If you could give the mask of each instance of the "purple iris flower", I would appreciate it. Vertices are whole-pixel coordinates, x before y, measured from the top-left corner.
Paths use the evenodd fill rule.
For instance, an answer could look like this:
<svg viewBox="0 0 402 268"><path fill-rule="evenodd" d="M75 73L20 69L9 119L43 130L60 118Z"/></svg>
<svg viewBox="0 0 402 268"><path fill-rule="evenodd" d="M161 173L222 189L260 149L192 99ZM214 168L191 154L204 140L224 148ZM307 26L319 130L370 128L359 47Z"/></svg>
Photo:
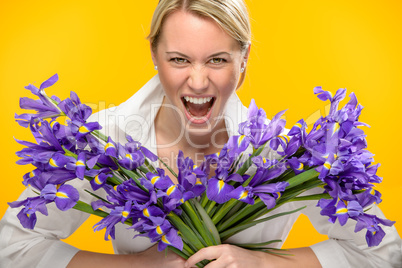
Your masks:
<svg viewBox="0 0 402 268"><path fill-rule="evenodd" d="M333 97L331 92L322 90L322 87L319 86L314 88L314 94L317 94L317 97L321 100L323 101L330 100L331 104L331 106L330 111L328 116L331 117L332 117L337 110L340 101L343 100L346 94L346 89L338 89L334 96Z"/></svg>
<svg viewBox="0 0 402 268"><path fill-rule="evenodd" d="M105 169L99 170L99 173L95 175L93 179L90 182L92 189L95 191L101 188L105 185L108 178L113 177L113 175L109 173L109 174L102 171L109 171L107 168Z"/></svg>
<svg viewBox="0 0 402 268"><path fill-rule="evenodd" d="M58 81L58 75L56 74L41 84L39 89L31 84L25 87L27 89L31 91L35 95L39 97L39 100L35 100L28 98L20 98L20 105L21 109L34 110L38 112L35 114L23 114L15 116L17 123L24 127L26 127L35 120L41 118L48 118L60 116L63 112L57 107L56 103L59 103L60 101L57 97L53 96L51 101L44 93L44 89L51 86Z"/></svg>
<svg viewBox="0 0 402 268"><path fill-rule="evenodd" d="M147 233L146 237L149 237L152 243L159 241L160 241L161 237L169 232L173 227L168 220L167 220L163 218L158 218L155 222L155 223L150 222L150 224L148 223L144 224L142 230Z"/></svg>
<svg viewBox="0 0 402 268"><path fill-rule="evenodd" d="M363 214L363 208L358 202L353 200L351 201L346 201L339 199L335 199L328 200L330 199L321 199L317 204L322 208L321 215L328 216L331 223L335 223L337 218L341 226L345 225L348 219L350 218L354 219L359 216Z"/></svg>
<svg viewBox="0 0 402 268"><path fill-rule="evenodd" d="M88 106L84 104L83 105L75 92L71 91L70 94L70 98L68 98L59 103L58 107L74 122L78 125L83 124L84 124L92 113L92 109Z"/></svg>
<svg viewBox="0 0 402 268"><path fill-rule="evenodd" d="M156 190L154 189L164 190L170 187L173 183L171 179L167 176L166 177L165 172L163 169L157 168L157 174L151 173L153 172L149 172L146 174L146 178L141 178L141 181L140 179L142 185L149 190Z"/></svg>
<svg viewBox="0 0 402 268"><path fill-rule="evenodd" d="M105 155L110 156L114 158L117 158L117 146L115 142L110 138L112 137L108 137L108 140L105 146L104 147Z"/></svg>
<svg viewBox="0 0 402 268"><path fill-rule="evenodd" d="M35 225L37 220L36 213L37 211L47 216L48 214L46 204L49 202L43 198L39 196L35 197L31 198L31 197L21 201L17 201L9 203L7 204L12 208L14 208L18 207L23 206L25 207L19 212L17 216L21 224L24 228L33 229Z"/></svg>
<svg viewBox="0 0 402 268"><path fill-rule="evenodd" d="M145 156L152 161L157 161L158 157L144 147L138 142L133 140L130 136L126 136L128 142L124 146L118 145L118 151L121 158L118 162L122 166L127 169L132 170L137 168L145 163Z"/></svg>
<svg viewBox="0 0 402 268"><path fill-rule="evenodd" d="M180 250L183 250L183 242L178 233L173 227L168 233L162 236L160 241L158 244L158 251L163 251L167 246L171 246L176 248Z"/></svg>
<svg viewBox="0 0 402 268"><path fill-rule="evenodd" d="M138 142L133 140L131 136L127 135L126 138L128 141L129 142L125 144L125 146L129 152L140 151L144 154L143 155L152 161L154 161L153 162L158 160L158 157L146 148L141 145L142 144Z"/></svg>
<svg viewBox="0 0 402 268"><path fill-rule="evenodd" d="M245 135L237 135L229 137L227 144L228 146L228 152L231 158L236 158L242 154L248 147L250 143L250 137L248 137Z"/></svg>
<svg viewBox="0 0 402 268"><path fill-rule="evenodd" d="M267 207L269 209L275 206L277 197L278 199L281 195L281 194L289 184L286 182L269 183L269 181L281 175L287 168L283 165L276 165L269 168L259 167L247 187L240 186L227 195L230 197L249 204L254 204L254 197L257 196L261 198L261 199Z"/></svg>
<svg viewBox="0 0 402 268"><path fill-rule="evenodd" d="M185 192L190 192L193 194L193 198L202 194L206 189L206 188L202 182L206 182L208 175L200 168L195 165L192 159L188 157L184 158L182 150L178 152L177 165L179 170L178 173L178 183L183 187Z"/></svg>
<svg viewBox="0 0 402 268"><path fill-rule="evenodd" d="M284 113L286 111L282 111L275 115L273 119L266 125L267 118L264 110L257 107L254 100L252 100L248 109L248 120L244 122L239 124L239 133L248 137L254 148L257 149L271 139L281 134L285 126L286 121L280 118Z"/></svg>
<svg viewBox="0 0 402 268"><path fill-rule="evenodd" d="M391 226L396 222L384 219L381 219L374 215L363 214L357 218L357 222L355 230L355 232L357 232L363 229L367 229L366 236L366 240L369 247L374 246L378 246L381 242L384 236L385 236L385 232L383 230L379 225L380 224L387 226Z"/></svg>
<svg viewBox="0 0 402 268"><path fill-rule="evenodd" d="M95 232L106 228L104 238L107 242L109 239L110 236L113 239L115 239L115 225L121 221L122 217L122 215L117 215L119 216L113 215L108 215L100 221L93 226Z"/></svg>
<svg viewBox="0 0 402 268"><path fill-rule="evenodd" d="M66 185L57 186L52 184L48 184L43 188L41 192L41 196L47 200L54 201L58 209L65 211L75 206L75 205L79 199L79 194L77 189L70 185Z"/></svg>
<svg viewBox="0 0 402 268"><path fill-rule="evenodd" d="M287 161L287 162L292 169L296 175L302 173L304 170L304 165L298 158L294 157L293 157Z"/></svg>
<svg viewBox="0 0 402 268"><path fill-rule="evenodd" d="M84 152L82 152L78 154L77 159L76 159L72 157L69 158L69 162L66 164L66 168L69 170L71 170L75 171L75 175L80 179L82 180L84 178L86 171L86 153Z"/></svg>
<svg viewBox="0 0 402 268"><path fill-rule="evenodd" d="M119 203L125 202L125 200L132 200L137 203L142 204L156 204L157 200L155 191L151 191L147 192L139 188L136 184L132 178L128 180L123 182L123 183L116 186L111 189L107 188L103 188L108 192L108 199L110 202Z"/></svg>
<svg viewBox="0 0 402 268"><path fill-rule="evenodd" d="M220 204L224 203L231 199L229 195L235 188L229 183L230 181L239 182L243 182L244 180L242 176L238 174L228 174L228 170L221 169L216 171L216 175L212 177L212 178L208 180L207 195L208 199Z"/></svg>

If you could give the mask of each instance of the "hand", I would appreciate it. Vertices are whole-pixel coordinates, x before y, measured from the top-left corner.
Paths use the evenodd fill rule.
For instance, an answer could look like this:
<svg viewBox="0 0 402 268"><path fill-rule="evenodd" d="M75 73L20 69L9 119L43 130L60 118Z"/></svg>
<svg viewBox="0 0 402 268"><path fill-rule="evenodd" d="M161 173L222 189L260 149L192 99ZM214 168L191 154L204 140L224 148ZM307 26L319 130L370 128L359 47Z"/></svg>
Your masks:
<svg viewBox="0 0 402 268"><path fill-rule="evenodd" d="M216 246L211 246L200 250L188 259L185 265L186 268L195 267L195 264L205 259L213 261L204 267L206 268L215 268L226 267L230 268L243 267L251 267L255 268L262 267L271 267L268 260L269 254L263 252L247 250L239 247L227 244L224 244Z"/></svg>
<svg viewBox="0 0 402 268"><path fill-rule="evenodd" d="M138 267L138 263L144 264L140 267L154 268L158 268L162 267L167 268L183 268L186 260L181 257L170 250L167 250L167 255L165 251L160 251L162 252L157 251L157 245L155 245L142 252L135 255L137 263L133 263L133 267Z"/></svg>

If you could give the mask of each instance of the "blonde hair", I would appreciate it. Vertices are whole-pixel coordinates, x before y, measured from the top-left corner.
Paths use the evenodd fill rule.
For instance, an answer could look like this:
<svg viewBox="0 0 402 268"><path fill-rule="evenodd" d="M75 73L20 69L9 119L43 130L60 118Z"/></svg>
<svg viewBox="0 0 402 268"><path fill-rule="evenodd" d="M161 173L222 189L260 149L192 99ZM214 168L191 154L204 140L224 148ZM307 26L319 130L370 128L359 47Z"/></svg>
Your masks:
<svg viewBox="0 0 402 268"><path fill-rule="evenodd" d="M147 38L150 42L153 50L156 51L163 24L167 17L175 11L182 10L201 16L201 17L213 19L228 35L239 42L241 51L246 54L251 42L251 34L250 23L247 9L243 0L160 0L158 5L156 8L152 19L150 33ZM245 70L241 75L238 87L243 83L245 76Z"/></svg>

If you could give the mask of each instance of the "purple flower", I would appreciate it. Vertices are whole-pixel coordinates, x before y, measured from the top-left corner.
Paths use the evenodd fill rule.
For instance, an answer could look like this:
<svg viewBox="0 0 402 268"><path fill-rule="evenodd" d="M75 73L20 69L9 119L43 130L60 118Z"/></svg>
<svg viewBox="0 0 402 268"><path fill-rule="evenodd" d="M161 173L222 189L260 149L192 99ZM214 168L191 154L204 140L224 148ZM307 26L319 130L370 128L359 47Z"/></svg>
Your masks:
<svg viewBox="0 0 402 268"><path fill-rule="evenodd" d="M47 80L42 83L39 89L31 84L25 87L27 89L31 91L35 95L39 97L39 100L35 100L25 97L20 99L20 105L21 109L34 110L38 112L35 114L27 114L15 115L16 122L24 127L26 127L34 122L34 120L46 118L56 117L62 115L62 111L58 108L56 103L61 102L58 98L53 96L51 99L45 95L44 89L51 86L58 81L58 76L59 75L55 74Z"/></svg>
<svg viewBox="0 0 402 268"><path fill-rule="evenodd" d="M254 148L257 149L268 141L282 133L286 123L285 120L279 118L284 114L285 111L282 111L275 115L273 119L267 125L266 123L267 119L264 110L257 107L254 100L252 100L249 107L248 112L248 120L240 124L239 125L239 133L248 137Z"/></svg>
<svg viewBox="0 0 402 268"><path fill-rule="evenodd" d="M395 222L396 221L384 220L386 219L381 219L374 215L363 214L357 218L357 222L355 230L355 232L357 232L363 229L367 229L366 236L366 240L369 247L374 246L378 246L381 242L384 236L385 236L385 232L383 230L379 225L380 224L387 226L392 226Z"/></svg>
<svg viewBox="0 0 402 268"><path fill-rule="evenodd" d="M35 225L37 220L36 213L38 211L44 215L48 216L46 205L48 201L39 196L35 197L31 198L31 197L21 201L17 201L9 203L8 204L11 208L15 208L17 207L24 206L18 214L17 216L20 221L21 224L24 228L33 229Z"/></svg>
<svg viewBox="0 0 402 268"><path fill-rule="evenodd" d="M75 206L75 205L79 199L79 194L78 192L73 186L69 185L65 185L57 186L52 184L48 184L43 188L41 192L41 196L47 200L52 201L54 201L58 209L65 211Z"/></svg>
<svg viewBox="0 0 402 268"><path fill-rule="evenodd" d="M99 170L99 173L95 175L93 179L90 182L92 189L95 190L95 191L104 186L108 178L113 177L113 175L112 174L108 174L102 171L106 170L107 171L109 170L107 169L103 169L103 170Z"/></svg>
<svg viewBox="0 0 402 268"><path fill-rule="evenodd" d="M158 251L163 251L167 246L171 246L176 248L180 250L183 250L183 242L182 240L175 229L173 227L167 234L163 235L162 236L160 241L158 244Z"/></svg>
<svg viewBox="0 0 402 268"><path fill-rule="evenodd" d="M233 198L246 203L250 204L254 204L254 197L256 196L260 197L267 207L269 209L275 206L277 197L278 199L281 195L281 194L289 184L287 182L283 182L269 183L269 181L277 177L283 173L287 168L283 165L276 165L269 168L262 167L258 168L255 174L247 186L240 186L227 195L231 198Z"/></svg>
<svg viewBox="0 0 402 268"><path fill-rule="evenodd" d="M224 203L231 199L229 195L235 188L228 182L232 181L237 182L242 182L244 181L243 177L238 174L231 174L229 175L227 170L216 170L217 174L215 176L208 180L208 186L206 191L208 199L220 204Z"/></svg>

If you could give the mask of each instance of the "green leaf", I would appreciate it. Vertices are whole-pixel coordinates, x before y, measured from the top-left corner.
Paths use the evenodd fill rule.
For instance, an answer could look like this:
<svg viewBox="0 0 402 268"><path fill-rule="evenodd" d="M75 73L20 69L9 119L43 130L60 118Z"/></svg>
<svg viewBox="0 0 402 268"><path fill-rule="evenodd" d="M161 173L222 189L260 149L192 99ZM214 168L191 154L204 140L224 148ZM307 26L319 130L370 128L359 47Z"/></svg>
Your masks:
<svg viewBox="0 0 402 268"><path fill-rule="evenodd" d="M98 210L93 210L91 205L88 204L81 201L78 201L76 205L73 208L80 211L91 214L102 217L103 218L109 215L109 213L107 213L101 210L97 209Z"/></svg>
<svg viewBox="0 0 402 268"><path fill-rule="evenodd" d="M234 227L228 230L221 233L220 235L222 240L224 241L226 240L233 235L246 229L256 225L263 222L274 219L275 218L287 215L300 211L300 210L305 208L307 206L304 206L302 207L291 211L279 213L271 216L260 219L261 220L256 220L250 223L245 224L241 224Z"/></svg>
<svg viewBox="0 0 402 268"><path fill-rule="evenodd" d="M219 233L215 225L202 206L196 201L193 202L201 217L202 221L206 226L208 229L212 234L215 241L215 245L217 245L221 244Z"/></svg>
<svg viewBox="0 0 402 268"><path fill-rule="evenodd" d="M239 244L232 244L234 245L245 248L261 248L265 246L273 243L278 243L283 241L281 240L270 240L270 241L259 243L255 243Z"/></svg>
<svg viewBox="0 0 402 268"><path fill-rule="evenodd" d="M140 183L139 178L141 178L141 176L140 176L134 172L124 168L120 166L119 167L123 173L133 179L139 188L146 192L149 192L148 189L147 189Z"/></svg>
<svg viewBox="0 0 402 268"><path fill-rule="evenodd" d="M182 236L186 238L186 241L190 242L194 246L197 251L205 247L197 238L196 235L193 230L186 225L179 216L178 216L174 213L172 212L167 216L171 223L178 229Z"/></svg>
<svg viewBox="0 0 402 268"><path fill-rule="evenodd" d="M286 188L286 190L290 189L303 183L307 181L318 177L319 173L313 168L312 168L293 177L287 181L289 184Z"/></svg>

